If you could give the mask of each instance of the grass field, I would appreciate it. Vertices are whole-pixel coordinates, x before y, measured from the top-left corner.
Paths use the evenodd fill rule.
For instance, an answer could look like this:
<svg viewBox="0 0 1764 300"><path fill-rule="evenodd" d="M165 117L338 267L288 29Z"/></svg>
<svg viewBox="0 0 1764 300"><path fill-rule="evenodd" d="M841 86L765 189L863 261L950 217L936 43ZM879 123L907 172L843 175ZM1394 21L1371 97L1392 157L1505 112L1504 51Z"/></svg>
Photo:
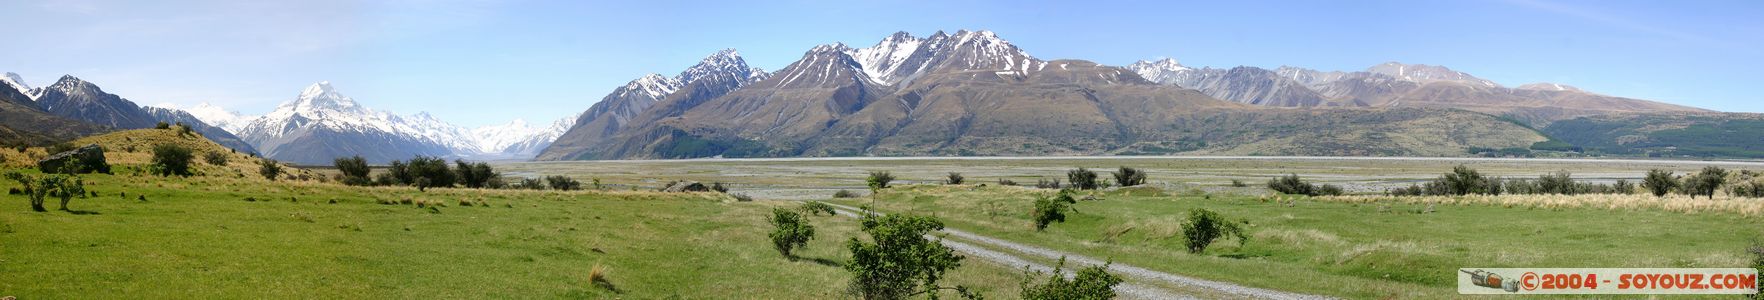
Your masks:
<svg viewBox="0 0 1764 300"><path fill-rule="evenodd" d="M86 175L99 197L73 200L73 212L30 212L23 196L6 196L0 203L0 294L30 299L109 298L687 298L836 298L844 289L849 274L837 266L849 258L842 243L856 232L854 220L831 217L811 217L819 231L800 261L787 261L769 246L766 219L772 207L796 205L784 202L730 202L727 196L715 194L664 194L649 192L556 192L433 190L423 194L408 188L364 188L302 183L269 183L262 180L194 177L190 179ZM1018 269L972 262L954 272L950 282L977 286L991 292L1014 291ZM590 282L588 273L597 265L604 267L617 294ZM409 204L383 205L377 201L406 199L447 204L434 210ZM459 200L482 201L486 205L460 206Z"/></svg>
<svg viewBox="0 0 1764 300"><path fill-rule="evenodd" d="M851 205L875 205L882 211L935 215L949 222L951 227L989 236L1083 254L1157 270L1272 289L1341 297L1414 299L1455 297L1457 268L1540 267L1747 267L1750 260L1744 249L1764 232L1764 220L1733 213L1686 213L1661 209L1539 208L1476 204L1436 205L1430 214L1424 204L1397 202L1355 202L1317 201L1301 197L1265 197L1194 194L1171 195L1155 189L1136 188L1097 193L1097 201L1080 201L1065 223L1056 223L1044 232L1036 232L1028 215L1035 197L1053 192L1015 187L909 186L886 190L876 199L849 199L836 202ZM1219 243L1199 256L1183 251L1180 224L1190 209L1203 208L1249 222L1250 239L1241 248L1235 240Z"/></svg>
<svg viewBox="0 0 1764 300"><path fill-rule="evenodd" d="M1491 175L1521 177L1567 169L1588 180L1632 179L1651 167L1687 171L1713 164L1745 169L1764 166L1753 162L1288 158L815 159L517 163L495 165L508 176L566 175L602 185L598 191L550 191L350 187L320 180L333 170L296 170L304 180L264 180L255 173L256 158L232 153L226 166L198 163L194 177L156 177L144 173L148 143L201 141L164 131L137 130L83 139L119 150L106 152L118 175L82 175L96 195L72 201L72 211L31 212L23 195L0 196L0 295L25 299L106 298L841 298L852 275L839 266L851 258L844 241L857 236L856 219L810 216L818 235L794 262L776 253L767 237L771 209L802 205L785 199L824 199L840 188L864 193L864 174L871 170L893 171L904 180L874 198L841 199L840 205L875 205L882 212L934 215L953 229L1164 272L1281 291L1350 298L1452 298L1457 267L1744 267L1753 259L1743 250L1764 234L1764 200L1719 197L1715 201L1637 196L1393 198L1366 195L1314 198L1272 195L1260 184L1273 175L1292 174L1369 191L1431 178L1457 164L1472 165ZM1034 199L1054 191L996 185L1000 177L1027 183L1081 166L1105 171L1121 165L1140 167L1151 173L1149 186L1094 192L1098 201L1081 201L1067 221L1037 233L1027 218ZM1251 236L1243 246L1227 240L1198 255L1182 251L1180 223L1196 207L1247 221ZM1015 298L1023 266L970 258L943 283L971 286L992 299ZM720 193L662 193L649 191L670 180L723 182L762 201L742 202ZM23 162L47 154L36 148L23 153L0 149L9 160L0 170L36 173ZM954 236L954 240L1048 266L1053 260ZM1203 298L1233 297L1193 287L1134 282ZM970 184L949 186L934 184L948 172L963 172ZM198 151L224 151L204 142L190 145ZM1244 188L1226 185L1233 179L1249 183Z"/></svg>

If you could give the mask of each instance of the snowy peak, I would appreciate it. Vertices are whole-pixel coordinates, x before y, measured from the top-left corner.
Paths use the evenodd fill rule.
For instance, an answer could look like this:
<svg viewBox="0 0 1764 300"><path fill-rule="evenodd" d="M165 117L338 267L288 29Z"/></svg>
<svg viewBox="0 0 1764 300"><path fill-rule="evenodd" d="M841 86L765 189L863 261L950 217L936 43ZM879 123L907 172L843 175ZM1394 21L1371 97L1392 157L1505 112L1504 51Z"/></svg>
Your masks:
<svg viewBox="0 0 1764 300"><path fill-rule="evenodd" d="M863 82L878 82L866 75L860 63L851 56L853 49L841 43L819 45L804 53L802 58L781 70L775 76L779 80L771 87L778 88L808 88L845 86L854 79Z"/></svg>
<svg viewBox="0 0 1764 300"><path fill-rule="evenodd" d="M619 90L619 97L626 97L631 93L641 93L649 98L660 99L677 90L682 84L677 80L673 78L664 77L658 74L651 73L627 83L623 88Z"/></svg>
<svg viewBox="0 0 1764 300"><path fill-rule="evenodd" d="M1176 59L1170 58L1164 58L1154 61L1141 60L1127 66L1128 69L1136 73L1147 80L1157 83L1166 83L1175 81L1175 79L1193 70L1191 68L1181 65Z"/></svg>
<svg viewBox="0 0 1764 300"><path fill-rule="evenodd" d="M934 36L931 43L940 46L937 55L947 58L939 64L941 68L954 68L958 70L985 70L1026 72L1032 65L1040 61L988 30L972 31L961 30L952 36L940 39L941 35Z"/></svg>
<svg viewBox="0 0 1764 300"><path fill-rule="evenodd" d="M205 102L183 110L201 121L234 133L239 132L256 117L243 115L235 111L231 111L221 107Z"/></svg>
<svg viewBox="0 0 1764 300"><path fill-rule="evenodd" d="M1488 87L1499 87L1500 85L1488 80L1478 78L1466 73L1453 70L1445 67L1421 64L1405 64L1397 62L1388 62L1367 68L1367 72L1382 74L1402 80L1423 83L1441 81L1459 82Z"/></svg>
<svg viewBox="0 0 1764 300"><path fill-rule="evenodd" d="M34 101L39 96L33 92L31 87L24 81L20 75L8 71L4 76L0 76L0 81L17 91L25 95Z"/></svg>
<svg viewBox="0 0 1764 300"><path fill-rule="evenodd" d="M689 68L678 75L674 79L683 84L689 84L698 80L709 79L730 80L744 83L762 80L768 75L762 69L750 67L739 55L737 50L731 48L721 50L701 60L699 64Z"/></svg>
<svg viewBox="0 0 1764 300"><path fill-rule="evenodd" d="M305 88L295 101L283 105L286 106L292 105L297 112L309 112L323 110L348 111L361 111L361 107L351 98L341 94L327 81L321 81Z"/></svg>
<svg viewBox="0 0 1764 300"><path fill-rule="evenodd" d="M907 64L908 60L914 58L916 54L920 52L924 39L917 38L905 32L897 32L871 47L851 50L847 53L861 65L866 76L876 80L883 85L890 85L899 81L900 77L904 77L901 71Z"/></svg>

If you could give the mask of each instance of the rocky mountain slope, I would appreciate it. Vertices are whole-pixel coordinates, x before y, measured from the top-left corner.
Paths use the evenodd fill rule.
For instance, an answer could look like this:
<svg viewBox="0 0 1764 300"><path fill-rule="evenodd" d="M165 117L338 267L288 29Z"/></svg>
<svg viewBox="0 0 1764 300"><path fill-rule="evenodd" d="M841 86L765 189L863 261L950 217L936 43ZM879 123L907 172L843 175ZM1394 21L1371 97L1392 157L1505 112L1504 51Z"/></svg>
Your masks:
<svg viewBox="0 0 1764 300"><path fill-rule="evenodd" d="M1644 100L1601 95L1558 84L1540 83L1513 88L1441 66L1387 62L1356 72L1322 71L1286 66L1271 71L1255 67L1240 66L1228 70L1182 66L1171 58L1155 61L1140 61L1127 67L1144 77L1157 78L1157 82L1199 90L1217 98L1244 103L1278 107L1418 107L1460 109L1486 113L1523 121L1531 125L1541 127L1558 120L1617 113L1701 113L1707 110Z"/></svg>
<svg viewBox="0 0 1764 300"><path fill-rule="evenodd" d="M46 87L32 89L31 94L26 96L35 99L36 106L51 114L100 126L119 129L131 129L152 128L160 122L187 124L207 138L222 145L247 153L254 153L255 149L228 131L210 125L180 111L140 106L133 102L117 95L105 92L96 84L69 75L61 77L56 83ZM14 82L10 86L24 86L18 74L8 73L6 82Z"/></svg>
<svg viewBox="0 0 1764 300"><path fill-rule="evenodd" d="M83 136L108 131L110 128L54 115L42 110L28 95L14 88L23 85L0 85L0 142L0 146L14 146L23 145L38 146L71 140ZM16 77L16 74L8 73L8 77Z"/></svg>
<svg viewBox="0 0 1764 300"><path fill-rule="evenodd" d="M767 78L770 74L758 68L748 66L735 49L724 49L705 58L695 65L672 77L664 77L658 74L648 74L615 89L580 115L562 134L556 136L555 141L539 147L542 150L536 158L542 160L555 160L581 156L592 145L603 142L620 131L657 103L677 94L670 107L661 110L674 111L719 96L757 81ZM538 146L534 143L527 144L531 146Z"/></svg>
<svg viewBox="0 0 1764 300"><path fill-rule="evenodd" d="M1521 147L1546 139L1530 129L1480 113L1431 109L1286 110L1219 100L1202 91L1151 82L1132 70L1077 60L1041 60L988 31L959 31L951 35L941 32L922 38L899 32L868 48L853 48L839 43L819 46L805 52L801 59L766 78L712 98L684 89L675 91L600 140L585 141L540 159L600 159L783 156L943 155L1047 155L1221 153L1349 155L1459 155L1468 147ZM1277 80L1272 71L1238 70L1239 76L1269 80L1246 85L1226 80L1215 80L1225 87L1251 86L1260 94L1290 95L1289 99L1262 103L1286 106L1315 106L1327 103L1298 83ZM1184 74L1152 74L1167 81Z"/></svg>

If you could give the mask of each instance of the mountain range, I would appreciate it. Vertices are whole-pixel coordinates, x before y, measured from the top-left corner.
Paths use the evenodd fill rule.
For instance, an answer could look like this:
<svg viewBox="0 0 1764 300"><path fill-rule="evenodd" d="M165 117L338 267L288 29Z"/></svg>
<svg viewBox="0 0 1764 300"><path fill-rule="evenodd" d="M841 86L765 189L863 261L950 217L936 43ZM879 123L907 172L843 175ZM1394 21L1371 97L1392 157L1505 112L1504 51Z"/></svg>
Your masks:
<svg viewBox="0 0 1764 300"><path fill-rule="evenodd" d="M1081 60L1037 58L991 31L960 31L919 37L900 31L862 49L836 42L812 47L794 62L772 73L749 65L734 48L717 51L675 75L645 74L617 87L576 116L540 126L517 119L507 124L470 128L453 125L423 113L403 115L367 108L323 81L307 87L295 98L262 115L245 115L206 103L186 109L143 107L69 75L46 88L32 88L14 73L0 78L0 113L8 115L0 132L38 142L115 128L135 128L158 122L185 122L225 145L300 164L327 164L335 157L361 155L376 164L418 155L473 159L553 160L826 156L1157 155L1465 156L1481 149L1559 151L1659 156L1671 155L1764 157L1764 140L1715 143L1705 132L1764 126L1764 118L1595 93L1558 83L1534 83L1511 87L1442 66L1389 62L1354 71L1321 71L1297 67L1189 67L1173 59L1141 61L1121 67Z"/></svg>

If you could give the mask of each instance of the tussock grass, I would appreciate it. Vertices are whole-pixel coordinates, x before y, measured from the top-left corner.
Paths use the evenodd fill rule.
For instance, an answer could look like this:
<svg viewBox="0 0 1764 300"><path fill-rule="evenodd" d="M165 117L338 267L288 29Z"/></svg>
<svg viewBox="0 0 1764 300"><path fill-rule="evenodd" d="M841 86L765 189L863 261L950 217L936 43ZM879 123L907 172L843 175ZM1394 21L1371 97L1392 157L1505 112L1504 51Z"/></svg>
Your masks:
<svg viewBox="0 0 1764 300"><path fill-rule="evenodd" d="M1669 195L1665 197L1655 197L1650 195L1598 194L1577 195L1511 195L1489 196L1485 195L1400 197L1378 196L1332 196L1311 198L1319 201L1368 204L1388 203L1460 205L1473 205L1557 210L1585 208L1620 211L1659 210L1689 214L1730 213L1753 217L1764 216L1764 199L1748 198L1717 197L1713 199L1693 199L1683 195Z"/></svg>

